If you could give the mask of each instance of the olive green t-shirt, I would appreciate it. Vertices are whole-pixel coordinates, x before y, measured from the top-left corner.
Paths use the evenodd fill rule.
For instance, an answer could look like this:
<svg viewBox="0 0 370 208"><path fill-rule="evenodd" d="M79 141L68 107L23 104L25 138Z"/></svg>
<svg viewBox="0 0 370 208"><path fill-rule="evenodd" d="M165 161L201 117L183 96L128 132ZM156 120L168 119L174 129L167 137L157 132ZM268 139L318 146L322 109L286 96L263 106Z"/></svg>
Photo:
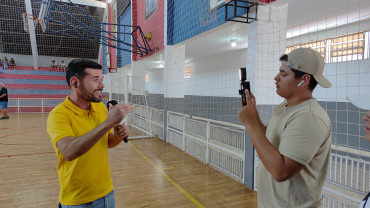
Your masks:
<svg viewBox="0 0 370 208"><path fill-rule="evenodd" d="M276 182L272 176L264 166L262 162L259 163L257 170L257 191L259 207L292 207L297 208L320 207L322 191L329 163L331 140L331 125L329 117L323 108L317 103L316 99L311 99L294 106L286 107L286 101L279 105L272 116L267 126L266 132L266 136L271 143L279 150L281 154L305 166L302 170L284 182Z"/></svg>

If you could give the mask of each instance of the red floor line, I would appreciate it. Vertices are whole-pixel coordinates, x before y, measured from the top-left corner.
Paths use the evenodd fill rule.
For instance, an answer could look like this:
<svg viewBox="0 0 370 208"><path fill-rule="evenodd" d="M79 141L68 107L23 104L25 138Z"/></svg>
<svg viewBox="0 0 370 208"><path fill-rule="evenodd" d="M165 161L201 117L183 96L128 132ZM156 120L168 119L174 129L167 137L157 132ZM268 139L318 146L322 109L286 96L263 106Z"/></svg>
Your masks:
<svg viewBox="0 0 370 208"><path fill-rule="evenodd" d="M56 153L54 152L44 152L42 153L33 153L23 154L9 155L0 155L0 158L12 157L21 156L37 155L42 154L47 154Z"/></svg>
<svg viewBox="0 0 370 208"><path fill-rule="evenodd" d="M31 145L29 146L37 145L39 144L8 144L0 143L0 145L7 145L12 146L12 145L16 146L20 145L19 146L25 145L26 146Z"/></svg>
<svg viewBox="0 0 370 208"><path fill-rule="evenodd" d="M21 132L17 133L11 134L0 136L0 138L4 138L4 137L16 135L20 134L24 134L26 133ZM34 132L27 132L30 133L34 133L39 132L41 131L38 131ZM30 129L28 128L25 128L22 130L26 129ZM33 128L35 127L31 127L29 128Z"/></svg>

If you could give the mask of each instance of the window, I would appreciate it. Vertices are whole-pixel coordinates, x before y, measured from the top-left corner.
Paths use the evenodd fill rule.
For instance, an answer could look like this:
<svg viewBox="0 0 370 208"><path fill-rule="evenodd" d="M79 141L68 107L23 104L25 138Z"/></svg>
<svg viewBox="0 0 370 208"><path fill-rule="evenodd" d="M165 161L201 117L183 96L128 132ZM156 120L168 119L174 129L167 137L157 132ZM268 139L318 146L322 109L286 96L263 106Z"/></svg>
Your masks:
<svg viewBox="0 0 370 208"><path fill-rule="evenodd" d="M287 46L286 49L286 53L288 53L297 48L311 48L315 50L320 53L323 57L325 60L326 54L326 47L327 45L326 40L317 40L319 41L315 41L303 43L292 45Z"/></svg>
<svg viewBox="0 0 370 208"><path fill-rule="evenodd" d="M325 59L325 63L329 63L347 61L355 60L368 59L370 54L369 51L369 32L361 32L329 38L325 40L321 40L303 43L288 45L285 52L288 53L297 48L305 47L309 47L319 52Z"/></svg>
<svg viewBox="0 0 370 208"><path fill-rule="evenodd" d="M146 20L156 11L158 7L158 3L157 0L145 0L145 20Z"/></svg>
<svg viewBox="0 0 370 208"><path fill-rule="evenodd" d="M365 34L363 31L362 33L358 33L342 36L337 37L331 39L330 52L331 62L337 62L355 60L363 59L364 57L364 46Z"/></svg>
<svg viewBox="0 0 370 208"><path fill-rule="evenodd" d="M210 0L209 3L209 10L212 11L217 9L222 6L225 2L225 0Z"/></svg>
<svg viewBox="0 0 370 208"><path fill-rule="evenodd" d="M149 73L146 73L145 76L145 82L148 83L150 79Z"/></svg>
<svg viewBox="0 0 370 208"><path fill-rule="evenodd" d="M287 54L291 52L293 50L297 48L299 48L299 44L295 45L291 45L286 47L286 49L285 53Z"/></svg>
<svg viewBox="0 0 370 208"><path fill-rule="evenodd" d="M191 67L189 66L187 67L185 67L184 74L184 78L191 78Z"/></svg>
<svg viewBox="0 0 370 208"><path fill-rule="evenodd" d="M327 46L326 40L318 40L320 41L315 41L304 44L301 45L302 48L311 48L315 50L320 53L323 57L325 60L326 54L326 44Z"/></svg>

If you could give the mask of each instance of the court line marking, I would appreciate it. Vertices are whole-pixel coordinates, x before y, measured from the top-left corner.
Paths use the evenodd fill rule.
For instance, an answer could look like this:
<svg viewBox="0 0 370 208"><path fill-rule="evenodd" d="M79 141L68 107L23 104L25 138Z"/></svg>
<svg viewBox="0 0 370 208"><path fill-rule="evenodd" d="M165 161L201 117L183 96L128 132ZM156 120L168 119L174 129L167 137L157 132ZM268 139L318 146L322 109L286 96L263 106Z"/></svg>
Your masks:
<svg viewBox="0 0 370 208"><path fill-rule="evenodd" d="M157 166L147 157L139 150L132 144L129 141L128 145L129 143L133 149L139 154L151 165L159 172L174 186L199 208L204 208L206 207L202 204L191 195L184 189L178 184L162 170Z"/></svg>
<svg viewBox="0 0 370 208"><path fill-rule="evenodd" d="M22 154L8 155L0 155L0 158L14 157L19 156L27 156L34 155L47 154L56 153L54 152L41 152L39 153L28 153Z"/></svg>

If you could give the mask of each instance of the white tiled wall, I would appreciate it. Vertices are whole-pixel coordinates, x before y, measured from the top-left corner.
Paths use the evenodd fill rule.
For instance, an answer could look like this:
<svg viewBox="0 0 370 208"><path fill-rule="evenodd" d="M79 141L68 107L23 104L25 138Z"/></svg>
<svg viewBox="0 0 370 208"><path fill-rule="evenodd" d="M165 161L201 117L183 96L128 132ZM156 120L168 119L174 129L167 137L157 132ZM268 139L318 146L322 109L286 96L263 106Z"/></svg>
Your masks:
<svg viewBox="0 0 370 208"><path fill-rule="evenodd" d="M228 97L239 97L238 91L240 83L239 78L239 68L246 66L246 49L240 50L217 56L192 62L185 65L191 67L191 78L185 79L185 95L207 96ZM249 75L246 76L249 78Z"/></svg>
<svg viewBox="0 0 370 208"><path fill-rule="evenodd" d="M336 63L329 63L325 65L324 73L332 84L331 88L326 89L319 86L314 90L313 96L322 101L330 101L347 102L346 98L348 95L359 94L365 94L370 92L370 59L364 60L349 61Z"/></svg>
<svg viewBox="0 0 370 208"><path fill-rule="evenodd" d="M276 93L275 83L274 78L278 71L281 64L279 60L280 56L285 52L285 38L287 23L287 5L286 4L279 6L259 6L259 18L266 21L258 21L251 23L249 27L248 42L247 70L249 74L254 74L254 79L252 83L252 92L255 92L256 100L257 104L279 104L282 100Z"/></svg>
<svg viewBox="0 0 370 208"><path fill-rule="evenodd" d="M184 79L185 57L185 45L172 46L168 45L165 48L165 67L164 71L165 83L165 97L172 98L183 98L184 96Z"/></svg>
<svg viewBox="0 0 370 208"><path fill-rule="evenodd" d="M152 69L146 72L149 73L149 77L150 81L146 83L146 90L151 94L164 94L165 85L164 84L164 70L162 69Z"/></svg>
<svg viewBox="0 0 370 208"><path fill-rule="evenodd" d="M134 95L144 95L145 89L145 82L146 64L145 65L144 61L134 61L136 62L132 62L131 67L132 67L131 76L129 73L129 81L128 92Z"/></svg>

